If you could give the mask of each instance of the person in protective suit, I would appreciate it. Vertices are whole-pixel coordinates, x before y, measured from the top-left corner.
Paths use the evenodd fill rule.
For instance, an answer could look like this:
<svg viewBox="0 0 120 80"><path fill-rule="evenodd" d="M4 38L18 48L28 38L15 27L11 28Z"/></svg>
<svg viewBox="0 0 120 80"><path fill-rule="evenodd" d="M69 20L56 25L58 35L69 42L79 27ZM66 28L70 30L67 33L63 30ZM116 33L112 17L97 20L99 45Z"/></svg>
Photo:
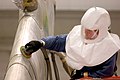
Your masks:
<svg viewBox="0 0 120 80"><path fill-rule="evenodd" d="M71 77L71 80L78 79L82 78L86 76L94 78L102 78L109 77L113 76L115 72L117 69L116 62L118 50L120 49L120 40L118 36L119 35L114 34L109 32L109 28L111 23L110 15L109 15L108 11L103 8L99 7L92 7L86 11L81 20L81 25L74 26L72 30L67 34L54 36L50 36L43 38L40 40L35 40L31 41L25 45L26 52L27 51L31 53L31 54L36 51L42 47L47 49L49 50L53 50L59 52L65 52L65 58L68 65L72 68L76 70L75 74Z"/></svg>

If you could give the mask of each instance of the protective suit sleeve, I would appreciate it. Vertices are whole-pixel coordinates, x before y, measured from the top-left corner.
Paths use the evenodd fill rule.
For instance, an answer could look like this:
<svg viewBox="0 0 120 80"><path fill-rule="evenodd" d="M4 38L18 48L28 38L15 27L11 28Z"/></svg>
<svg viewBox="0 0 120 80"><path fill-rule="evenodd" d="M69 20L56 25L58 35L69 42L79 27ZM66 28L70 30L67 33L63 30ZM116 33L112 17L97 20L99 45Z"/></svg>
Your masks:
<svg viewBox="0 0 120 80"><path fill-rule="evenodd" d="M43 47L49 50L53 50L59 52L65 52L65 46L67 34L64 34L64 35L50 36L43 38L42 39L45 43L45 45Z"/></svg>
<svg viewBox="0 0 120 80"><path fill-rule="evenodd" d="M119 53L114 54L110 59L109 59L105 62L100 65L99 65L95 67L96 71L92 71L94 72L90 71L88 75L91 77L95 78L99 78L110 77L114 74L117 69L116 62L117 58L117 54ZM98 68L99 69L97 69L97 68Z"/></svg>

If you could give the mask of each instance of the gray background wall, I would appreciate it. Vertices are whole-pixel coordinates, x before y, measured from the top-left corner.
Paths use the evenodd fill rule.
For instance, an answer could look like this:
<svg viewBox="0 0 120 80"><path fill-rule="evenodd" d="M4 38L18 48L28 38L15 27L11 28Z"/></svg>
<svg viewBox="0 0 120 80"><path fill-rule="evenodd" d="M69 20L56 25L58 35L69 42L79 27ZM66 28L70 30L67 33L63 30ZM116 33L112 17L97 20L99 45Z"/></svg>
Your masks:
<svg viewBox="0 0 120 80"><path fill-rule="evenodd" d="M11 50L15 35L17 29L18 19L18 11L16 10L1 10L0 13L0 80L2 80L3 76L4 76L7 64L9 60L9 57ZM62 10L58 10L56 13L55 30L55 35L61 34L65 34L69 32L72 28L74 26L80 24L80 20L82 16L84 13L84 11L75 11L67 10L69 11ZM112 22L112 26L111 24L112 30L112 32L117 33L120 37L120 11L109 11L111 16ZM120 64L120 62L117 63ZM120 73L120 70L119 71Z"/></svg>
<svg viewBox="0 0 120 80"><path fill-rule="evenodd" d="M73 26L80 24L81 17L82 17L85 11L57 11L56 16L56 20L55 24L56 22L55 27L55 34L67 33L71 30ZM111 24L112 32L117 33L120 37L120 30L119 32L120 28L119 25L120 27L120 11L109 11L109 12L111 16L112 23Z"/></svg>
<svg viewBox="0 0 120 80"><path fill-rule="evenodd" d="M10 41L11 42L13 42L14 37L17 29L18 19L18 11L16 10L1 10L0 13L0 41L10 40L9 41L5 43L7 44L9 43L11 45L13 44L8 42ZM58 10L60 11L56 11L55 20L55 35L67 33L74 27L72 26L78 25L80 24L80 20L83 15L85 11L68 11L60 10L62 11ZM111 23L112 32L116 33L120 36L120 11L109 11L109 12L111 16L112 24Z"/></svg>

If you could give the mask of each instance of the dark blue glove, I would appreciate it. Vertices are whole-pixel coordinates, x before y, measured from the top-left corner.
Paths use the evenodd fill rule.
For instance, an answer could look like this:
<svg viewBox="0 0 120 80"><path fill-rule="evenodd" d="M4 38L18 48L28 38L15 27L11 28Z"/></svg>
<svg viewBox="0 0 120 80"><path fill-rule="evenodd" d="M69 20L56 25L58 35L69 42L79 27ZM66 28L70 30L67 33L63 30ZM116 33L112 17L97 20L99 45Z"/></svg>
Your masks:
<svg viewBox="0 0 120 80"><path fill-rule="evenodd" d="M44 46L44 45L43 41L31 41L25 45L25 49L27 53L28 52L30 56L33 52L34 52L38 50L39 49Z"/></svg>

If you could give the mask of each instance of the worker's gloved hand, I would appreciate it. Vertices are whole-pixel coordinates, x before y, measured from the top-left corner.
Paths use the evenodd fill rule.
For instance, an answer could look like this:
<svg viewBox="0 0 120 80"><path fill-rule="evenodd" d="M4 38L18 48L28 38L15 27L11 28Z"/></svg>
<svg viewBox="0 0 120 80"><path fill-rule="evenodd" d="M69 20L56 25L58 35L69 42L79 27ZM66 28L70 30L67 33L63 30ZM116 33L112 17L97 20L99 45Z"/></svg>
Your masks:
<svg viewBox="0 0 120 80"><path fill-rule="evenodd" d="M25 45L25 49L27 53L31 54L39 49L44 46L44 41L40 40L42 41L31 41Z"/></svg>
<svg viewBox="0 0 120 80"><path fill-rule="evenodd" d="M84 77L83 74L84 73L79 70L76 70L76 74L73 75L70 80L74 80L79 79Z"/></svg>

